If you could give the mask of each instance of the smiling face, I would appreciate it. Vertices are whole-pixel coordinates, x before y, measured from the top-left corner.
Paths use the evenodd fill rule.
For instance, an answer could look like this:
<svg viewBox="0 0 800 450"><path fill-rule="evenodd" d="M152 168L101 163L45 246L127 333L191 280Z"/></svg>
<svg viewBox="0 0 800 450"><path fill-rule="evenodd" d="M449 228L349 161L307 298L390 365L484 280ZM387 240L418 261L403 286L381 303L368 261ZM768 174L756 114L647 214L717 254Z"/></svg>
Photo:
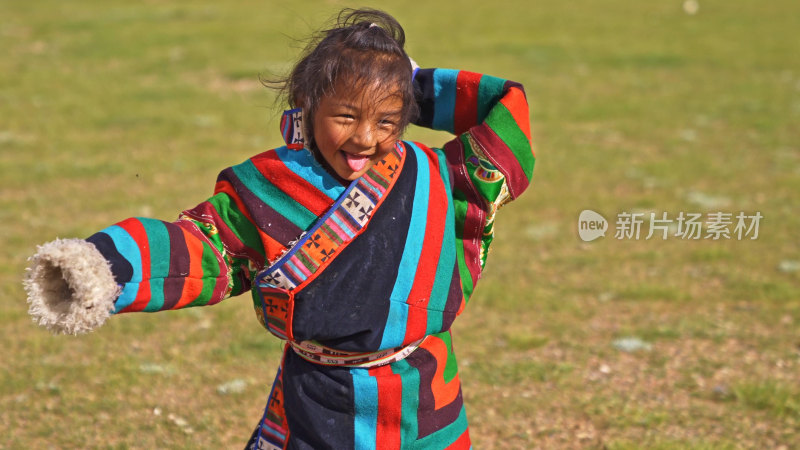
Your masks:
<svg viewBox="0 0 800 450"><path fill-rule="evenodd" d="M331 171L344 181L351 181L360 177L392 150L401 133L403 106L401 93L391 89L383 89L375 86L355 93L344 89L338 89L321 100L314 115L313 130L315 146Z"/></svg>

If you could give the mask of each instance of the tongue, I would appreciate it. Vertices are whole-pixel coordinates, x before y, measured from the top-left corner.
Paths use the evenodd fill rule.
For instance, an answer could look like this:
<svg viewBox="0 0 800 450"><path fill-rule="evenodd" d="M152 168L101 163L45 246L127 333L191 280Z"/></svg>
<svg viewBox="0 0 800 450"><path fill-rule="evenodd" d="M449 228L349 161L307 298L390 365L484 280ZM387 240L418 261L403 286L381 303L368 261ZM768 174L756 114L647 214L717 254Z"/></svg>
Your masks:
<svg viewBox="0 0 800 450"><path fill-rule="evenodd" d="M354 172L357 172L363 169L367 163L369 157L365 156L353 155L343 151L344 156L349 168Z"/></svg>

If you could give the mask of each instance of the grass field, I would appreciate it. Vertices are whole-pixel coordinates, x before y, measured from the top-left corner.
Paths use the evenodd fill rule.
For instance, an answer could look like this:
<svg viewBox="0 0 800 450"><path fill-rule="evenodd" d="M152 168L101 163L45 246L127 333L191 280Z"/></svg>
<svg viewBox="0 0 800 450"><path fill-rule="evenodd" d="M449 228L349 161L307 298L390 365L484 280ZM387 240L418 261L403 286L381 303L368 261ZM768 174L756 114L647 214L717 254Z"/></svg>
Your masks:
<svg viewBox="0 0 800 450"><path fill-rule="evenodd" d="M484 2L465 0L455 9L434 1L407 6L382 0L371 4L395 14L407 29L409 53L423 66L454 67L503 76L524 83L530 103L538 158L532 189L498 215L497 235L483 280L454 331L474 448L800 448L800 44L800 2L787 0L661 1ZM258 419L282 346L259 327L247 295L210 308L115 317L93 334L77 337L52 336L30 322L21 283L27 259L39 244L57 237L83 237L133 214L169 220L210 195L217 171L280 143L273 95L258 83L259 74L284 73L298 52L298 42L346 2L69 1L0 2L0 237L0 448L241 448ZM640 239L615 239L615 219L622 212L660 213L761 213L758 239L645 239L647 219ZM578 238L578 214L588 208L612 222L605 237L589 243ZM432 144L443 144L447 135L411 129L408 136Z"/></svg>

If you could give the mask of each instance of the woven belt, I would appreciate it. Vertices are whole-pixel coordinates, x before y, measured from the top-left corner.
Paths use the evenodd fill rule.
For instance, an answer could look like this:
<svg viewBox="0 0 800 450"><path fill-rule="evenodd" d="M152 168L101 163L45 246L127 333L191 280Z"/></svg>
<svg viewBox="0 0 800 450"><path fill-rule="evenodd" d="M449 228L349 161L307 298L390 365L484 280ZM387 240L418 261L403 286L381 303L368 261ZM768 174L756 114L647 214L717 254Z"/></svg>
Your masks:
<svg viewBox="0 0 800 450"><path fill-rule="evenodd" d="M417 349L424 340L423 338L408 345L380 351L362 353L341 351L329 348L312 341L288 342L296 354L307 361L317 364L331 366L369 368L390 364L404 359Z"/></svg>

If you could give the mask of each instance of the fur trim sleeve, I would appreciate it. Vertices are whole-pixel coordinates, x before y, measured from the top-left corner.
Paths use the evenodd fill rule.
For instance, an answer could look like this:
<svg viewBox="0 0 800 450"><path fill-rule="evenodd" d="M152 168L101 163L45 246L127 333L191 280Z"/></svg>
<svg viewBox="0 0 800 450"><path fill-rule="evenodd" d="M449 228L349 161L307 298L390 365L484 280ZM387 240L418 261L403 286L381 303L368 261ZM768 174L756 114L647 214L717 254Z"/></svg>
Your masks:
<svg viewBox="0 0 800 450"><path fill-rule="evenodd" d="M27 293L30 313L34 321L55 333L70 334L86 333L102 325L114 310L114 303L120 292L120 288L115 281L109 263L92 243L79 239L58 239L38 247L37 253L29 259L31 263L27 271L24 284Z"/></svg>

